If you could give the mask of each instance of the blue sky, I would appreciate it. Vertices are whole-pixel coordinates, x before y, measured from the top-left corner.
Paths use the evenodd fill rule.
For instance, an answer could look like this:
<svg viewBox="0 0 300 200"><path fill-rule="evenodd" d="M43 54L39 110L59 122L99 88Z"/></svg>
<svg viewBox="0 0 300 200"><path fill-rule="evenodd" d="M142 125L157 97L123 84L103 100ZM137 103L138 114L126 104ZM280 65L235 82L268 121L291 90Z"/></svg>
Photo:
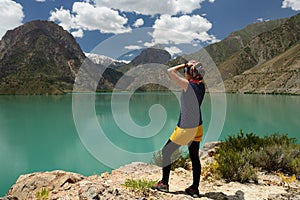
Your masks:
<svg viewBox="0 0 300 200"><path fill-rule="evenodd" d="M124 52L124 50L133 50L148 47L155 45L162 45L171 53L184 53L184 45L197 49L204 45L216 42L223 39L232 32L243 28L248 24L265 20L270 20L293 16L300 12L300 0L77 0L73 1L67 0L0 0L0 38L4 35L6 31L14 28L29 21L38 19L54 21L68 31L74 36L84 52L96 52L97 49L101 49L99 53L114 57L108 52L116 50ZM112 45L112 49L102 50Z"/></svg>

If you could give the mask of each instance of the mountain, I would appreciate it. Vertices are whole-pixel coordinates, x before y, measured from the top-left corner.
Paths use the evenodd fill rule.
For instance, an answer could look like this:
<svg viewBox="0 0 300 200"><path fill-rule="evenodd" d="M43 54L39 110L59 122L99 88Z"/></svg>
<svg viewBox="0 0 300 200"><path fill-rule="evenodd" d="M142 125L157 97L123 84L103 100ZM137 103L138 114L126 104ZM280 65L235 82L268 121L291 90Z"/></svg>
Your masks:
<svg viewBox="0 0 300 200"><path fill-rule="evenodd" d="M299 72L300 66L299 60L300 54L299 48L300 38L299 32L300 28L300 13L290 18L283 24L275 29L262 33L251 40L248 45L233 55L227 60L219 65L219 68L225 80L226 78L225 85L227 91L234 92L268 93L300 94L300 76ZM241 81L240 76L247 75ZM231 84L236 82L239 84ZM255 73L255 79L253 76Z"/></svg>
<svg viewBox="0 0 300 200"><path fill-rule="evenodd" d="M168 51L162 49L156 48L149 48L145 49L129 63L134 66L135 66L148 63L157 63L164 64L168 62L171 58L171 56Z"/></svg>
<svg viewBox="0 0 300 200"><path fill-rule="evenodd" d="M90 54L85 55L71 34L58 25L52 22L39 20L30 22L7 32L0 42L0 94L61 94L72 91L76 73L83 63L90 63L97 72L104 74L98 83L97 90L113 90L120 79L121 83L118 84L119 89L124 89L122 85L129 86L125 89L137 89L145 91L154 90L164 90L169 87L155 85L158 79L169 81L165 71L165 65L173 66L191 59L201 60L202 52L206 51L216 64L224 80L213 80L214 86L220 86L221 81L224 81L227 92L300 94L299 76L300 40L300 13L290 18L251 24L241 30L233 32L226 38L218 43L212 44L192 54L172 59L168 52L159 48L150 48L144 49L128 64L117 61L107 57ZM207 70L206 83L213 79ZM86 77L83 82L87 87L90 81ZM162 65L162 70L156 67Z"/></svg>
<svg viewBox="0 0 300 200"><path fill-rule="evenodd" d="M251 68L255 66L263 63L286 51L294 45L300 40L299 29L300 31L300 14L289 18L285 23L278 27L272 30L264 32L255 37L243 48L234 54L228 59L219 65L219 69L222 75L223 79L227 80L226 79L233 76L238 75Z"/></svg>
<svg viewBox="0 0 300 200"><path fill-rule="evenodd" d="M9 31L5 34L0 42L0 94L61 94L72 90L75 76L83 61L86 58L80 47L76 42L72 35L53 22L36 20L29 22L21 26Z"/></svg>
<svg viewBox="0 0 300 200"><path fill-rule="evenodd" d="M290 18L251 24L241 30L232 33L226 38L218 43L212 44L197 52L185 57L189 59L202 59L204 50L211 57L216 64L222 77L215 84L224 80L226 91L229 92L269 93L300 94L299 77L299 64L297 61L300 54L299 49L297 52L297 47L300 40L299 29L300 31L300 13ZM289 85L281 86L271 83L280 76L281 78L280 82L290 83ZM290 55L289 63L285 63L281 60L283 55ZM250 81L260 81L259 85ZM291 75L284 75L287 70ZM290 77L296 84L291 84ZM280 62L283 66L277 66ZM259 71L264 72L260 75ZM259 70L254 72L253 70ZM251 73L251 79L249 78Z"/></svg>
<svg viewBox="0 0 300 200"><path fill-rule="evenodd" d="M97 90L112 90L119 78L124 74L113 69L125 64L106 57L90 54L87 55L96 63L93 63L83 52L72 35L70 34L61 27L53 22L36 20L29 22L13 30L8 31L3 37L0 43L0 94L63 94L72 91L76 75L83 63L93 67L95 73L103 73L102 78L99 80ZM84 88L87 89L90 81L88 78L93 78L93 76L86 76L82 83ZM125 81L130 81L130 78L125 77ZM107 67L106 64L110 67L103 71Z"/></svg>
<svg viewBox="0 0 300 200"><path fill-rule="evenodd" d="M156 48L152 47L154 48L149 48L143 49L139 55L138 55L129 63L128 64L118 68L118 71L125 73L131 69L136 67L140 65L147 64L155 64L153 63L160 64L166 64L171 58L171 56L168 51L158 48Z"/></svg>
<svg viewBox="0 0 300 200"><path fill-rule="evenodd" d="M165 50L158 48L153 47L142 50L142 52L133 59L130 63L119 68L118 70L131 77L133 81L125 83L123 89L128 90L151 91L164 90L168 90L169 86L163 86L163 84L170 80L169 79L166 73L166 68L165 64L171 59L171 55Z"/></svg>
<svg viewBox="0 0 300 200"><path fill-rule="evenodd" d="M276 20L260 22L251 24L240 30L232 32L230 35L221 41L207 46L205 49L213 59L214 61L217 65L223 62L235 53L242 49L243 48L254 38L262 33L275 29L283 24L287 21L287 18L283 18L285 19L280 19Z"/></svg>
<svg viewBox="0 0 300 200"><path fill-rule="evenodd" d="M93 53L85 53L86 57L88 57L93 63L101 65L115 69L119 67L129 63L129 62L124 61L116 60L107 56L97 54Z"/></svg>
<svg viewBox="0 0 300 200"><path fill-rule="evenodd" d="M228 92L250 93L271 94L300 94L300 41L298 43L283 53L261 64L247 70L241 74L228 79L223 82Z"/></svg>

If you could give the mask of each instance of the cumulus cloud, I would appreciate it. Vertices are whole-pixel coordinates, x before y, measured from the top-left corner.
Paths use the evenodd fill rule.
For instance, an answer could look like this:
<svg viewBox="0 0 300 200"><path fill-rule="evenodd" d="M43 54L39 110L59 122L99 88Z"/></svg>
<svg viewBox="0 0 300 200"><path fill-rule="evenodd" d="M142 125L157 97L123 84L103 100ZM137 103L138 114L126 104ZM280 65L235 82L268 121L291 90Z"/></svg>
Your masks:
<svg viewBox="0 0 300 200"><path fill-rule="evenodd" d="M138 50L143 48L143 47L136 45L130 45L123 47L128 50Z"/></svg>
<svg viewBox="0 0 300 200"><path fill-rule="evenodd" d="M112 0L93 0L96 5L101 6L106 6L106 7L118 9L122 11L129 12L134 12L139 14L150 15L163 14L174 15L180 13L186 14L187 13L191 13L193 10L201 8L201 3L205 1L206 0L167 0L169 1L163 0L145 0L141 1L141 0L137 1L129 0L116 1Z"/></svg>
<svg viewBox="0 0 300 200"><path fill-rule="evenodd" d="M74 28L75 33L82 33L83 30L93 31L94 30L98 30L102 33L111 33L118 34L128 32L132 30L124 25L128 22L127 18L120 15L118 11L105 7L97 7L87 2L75 2L72 7L72 11L67 10L63 8L57 9L55 11L51 11L50 14L49 20L54 21L58 21L61 26L65 29L69 31Z"/></svg>
<svg viewBox="0 0 300 200"><path fill-rule="evenodd" d="M71 31L70 31L73 36L75 37L82 38L84 35L84 33L82 29L77 29L79 30Z"/></svg>
<svg viewBox="0 0 300 200"><path fill-rule="evenodd" d="M259 22L263 22L265 20L262 18L257 18L258 23Z"/></svg>
<svg viewBox="0 0 300 200"><path fill-rule="evenodd" d="M144 24L144 20L142 18L138 18L140 19L137 19L133 25L135 27L139 27L143 25Z"/></svg>
<svg viewBox="0 0 300 200"><path fill-rule="evenodd" d="M51 11L50 14L49 20L54 21L59 21L59 25L61 25L65 30L69 30L76 26L75 19L75 17L71 15L70 11L62 8L58 9L55 9L55 11Z"/></svg>
<svg viewBox="0 0 300 200"><path fill-rule="evenodd" d="M212 25L204 16L196 15L191 16L184 13L192 13L193 10L201 8L201 3L206 0L170 0L166 1L158 0L146 0L142 1L124 0L120 1L102 0L87 0L83 2L74 2L73 5L72 10L69 10L62 8L51 11L49 20L57 22L65 29L72 33L76 37L83 37L84 31L89 31L98 30L102 33L108 33L119 34L129 32L131 31L130 25L137 28L144 25L144 19L140 18L133 22L128 22L126 15L127 12L132 12L143 15L155 15L157 18L153 26L152 41L145 43L144 46L152 46L158 44L178 44L189 43L197 41L210 43L218 40L212 35L208 34L208 32L212 27Z"/></svg>
<svg viewBox="0 0 300 200"><path fill-rule="evenodd" d="M6 32L6 31L14 28L22 24L22 21L24 17L23 9L22 6L14 1L10 0L1 0L0 3L0 37L1 39Z"/></svg>
<svg viewBox="0 0 300 200"><path fill-rule="evenodd" d="M198 15L189 16L185 15L178 17L172 17L169 15L163 15L158 19L156 20L154 26L153 25L154 31L152 35L154 41L152 42L159 44L178 44L189 43L196 40L202 42L214 42L217 40L214 36L207 33L212 27L212 25L207 19L202 17Z"/></svg>
<svg viewBox="0 0 300 200"><path fill-rule="evenodd" d="M172 47L165 47L166 52L167 50L173 57L175 54L179 54L182 53L182 50L175 46L170 46Z"/></svg>
<svg viewBox="0 0 300 200"><path fill-rule="evenodd" d="M282 8L291 8L292 10L299 11L300 9L300 1L298 0L283 0L282 4Z"/></svg>
<svg viewBox="0 0 300 200"><path fill-rule="evenodd" d="M47 0L34 0L37 2L45 2Z"/></svg>

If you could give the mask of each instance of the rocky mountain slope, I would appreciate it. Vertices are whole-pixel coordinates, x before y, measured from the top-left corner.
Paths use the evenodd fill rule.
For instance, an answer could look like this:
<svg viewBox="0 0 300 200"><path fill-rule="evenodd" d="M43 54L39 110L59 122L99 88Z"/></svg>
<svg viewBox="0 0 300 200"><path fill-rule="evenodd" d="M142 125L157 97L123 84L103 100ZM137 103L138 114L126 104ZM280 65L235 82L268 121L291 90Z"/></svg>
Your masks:
<svg viewBox="0 0 300 200"><path fill-rule="evenodd" d="M227 92L251 93L270 94L300 94L300 42L291 48L279 55L270 60L269 60L246 71L241 74L228 79L224 82Z"/></svg>
<svg viewBox="0 0 300 200"><path fill-rule="evenodd" d="M300 31L300 13L290 18L252 24L241 30L234 32L220 42L207 46L204 49L215 62L220 72L225 85L227 92L265 93L271 94L275 93L286 94L300 94L299 79L299 64L297 61L300 53L296 46L297 46L300 40L299 29ZM203 54L203 50L187 56L188 59L200 59ZM282 60L288 53L290 62L284 64ZM251 74L251 79L245 77L244 73ZM261 70L251 73L252 68L256 69L261 68ZM280 84L274 84L279 76L280 78ZM259 80L259 87L255 82ZM273 63L272 65L267 65L268 62ZM289 75L285 74L288 70ZM258 72L263 70L263 73ZM284 82L288 85L282 84Z"/></svg>
<svg viewBox="0 0 300 200"><path fill-rule="evenodd" d="M228 59L219 65L219 68L221 72L223 79L227 80L226 79L236 75L238 75L251 68L255 66L260 65L286 51L292 47L300 41L300 37L299 33L300 27L300 14L290 18L282 25L270 31L264 32L259 35L255 37L242 49L234 54Z"/></svg>
<svg viewBox="0 0 300 200"><path fill-rule="evenodd" d="M13 30L8 31L3 37L0 43L0 94L60 94L72 90L74 79L78 69L85 58L85 56L73 37L61 27L52 22L39 20L27 23Z"/></svg>
<svg viewBox="0 0 300 200"><path fill-rule="evenodd" d="M133 66L135 66L148 63L155 63L164 64L168 62L171 58L171 55L165 50L158 48L148 48L144 50L141 53L133 59L130 64Z"/></svg>
<svg viewBox="0 0 300 200"><path fill-rule="evenodd" d="M29 22L13 30L8 31L4 36L0 42L0 94L63 94L68 92L72 92L75 78L80 67L84 63L93 67L98 72L104 73L98 84L97 90L112 90L119 78L124 74L115 70L115 69L125 64L110 59L106 57L99 60L95 55L88 55L96 62L94 63L84 55L80 47L72 35L66 31L61 27L53 22L36 20ZM109 61L109 67L103 72L107 65ZM86 80L87 84L91 80Z"/></svg>
<svg viewBox="0 0 300 200"><path fill-rule="evenodd" d="M226 60L235 53L242 49L243 48L254 38L262 33L270 31L280 26L286 22L288 18L283 18L285 19L281 19L256 23L251 24L240 30L232 32L230 35L221 41L207 46L205 49L209 54L217 65L218 65Z"/></svg>

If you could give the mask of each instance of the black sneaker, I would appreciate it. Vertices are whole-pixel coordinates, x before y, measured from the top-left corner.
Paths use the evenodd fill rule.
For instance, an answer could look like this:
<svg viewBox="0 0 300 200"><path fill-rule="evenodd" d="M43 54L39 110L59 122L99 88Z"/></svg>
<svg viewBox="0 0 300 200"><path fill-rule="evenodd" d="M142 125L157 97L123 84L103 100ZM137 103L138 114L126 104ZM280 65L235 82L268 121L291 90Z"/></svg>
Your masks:
<svg viewBox="0 0 300 200"><path fill-rule="evenodd" d="M151 189L160 191L165 192L169 192L169 186L165 184L162 183L162 181L159 181L156 185L152 186Z"/></svg>
<svg viewBox="0 0 300 200"><path fill-rule="evenodd" d="M191 186L187 188L186 187L185 191L187 194L195 198L199 198L200 197L199 190L197 189L192 188L192 186Z"/></svg>

